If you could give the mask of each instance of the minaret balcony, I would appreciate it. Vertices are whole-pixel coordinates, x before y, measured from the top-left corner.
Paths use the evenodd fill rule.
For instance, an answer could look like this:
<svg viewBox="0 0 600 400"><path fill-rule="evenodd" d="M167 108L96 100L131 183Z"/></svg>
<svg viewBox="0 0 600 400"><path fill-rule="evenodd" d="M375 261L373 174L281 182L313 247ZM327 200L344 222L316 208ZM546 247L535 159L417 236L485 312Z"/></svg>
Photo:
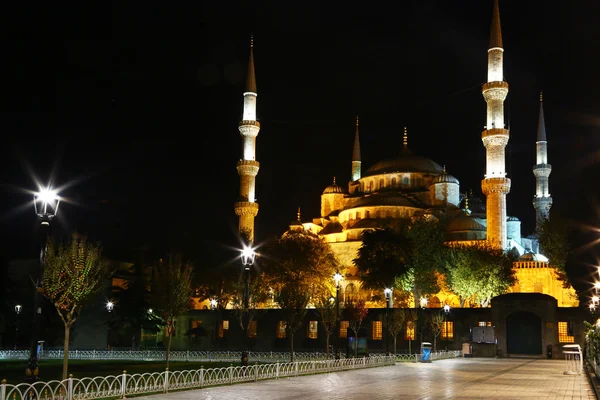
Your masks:
<svg viewBox="0 0 600 400"><path fill-rule="evenodd" d="M252 160L239 160L236 167L239 175L243 175L256 176L259 170L260 165L258 161Z"/></svg>
<svg viewBox="0 0 600 400"><path fill-rule="evenodd" d="M247 215L257 216L259 207L258 203L254 202L241 201L234 203L235 214L238 216Z"/></svg>
<svg viewBox="0 0 600 400"><path fill-rule="evenodd" d="M260 128L260 124L258 121L254 120L243 120L239 122L239 126L254 126Z"/></svg>
<svg viewBox="0 0 600 400"><path fill-rule="evenodd" d="M508 178L485 178L482 182L482 190L483 194L487 196L488 194L495 193L501 193L506 194L510 192L511 180Z"/></svg>
<svg viewBox="0 0 600 400"><path fill-rule="evenodd" d="M484 92L488 90L496 89L500 89L505 91L508 92L509 86L507 82L501 81L493 81L491 82L487 82L482 85L482 92Z"/></svg>

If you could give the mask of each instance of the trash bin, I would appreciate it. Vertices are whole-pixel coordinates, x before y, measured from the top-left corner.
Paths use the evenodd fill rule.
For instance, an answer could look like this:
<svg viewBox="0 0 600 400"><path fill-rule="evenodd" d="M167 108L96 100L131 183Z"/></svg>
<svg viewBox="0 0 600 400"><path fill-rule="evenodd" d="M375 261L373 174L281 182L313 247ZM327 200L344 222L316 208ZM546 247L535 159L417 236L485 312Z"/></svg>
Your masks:
<svg viewBox="0 0 600 400"><path fill-rule="evenodd" d="M552 359L552 344L548 344L547 347L547 357L548 359Z"/></svg>
<svg viewBox="0 0 600 400"><path fill-rule="evenodd" d="M565 356L566 368L564 372L565 375L577 375L583 373L583 360L582 353L580 345L576 344L570 345L562 345L563 353Z"/></svg>
<svg viewBox="0 0 600 400"><path fill-rule="evenodd" d="M471 344L469 343L463 343L462 346L462 351L463 357L472 357L472 353Z"/></svg>
<svg viewBox="0 0 600 400"><path fill-rule="evenodd" d="M431 362L431 350L432 344L429 342L422 342L421 347L421 362Z"/></svg>

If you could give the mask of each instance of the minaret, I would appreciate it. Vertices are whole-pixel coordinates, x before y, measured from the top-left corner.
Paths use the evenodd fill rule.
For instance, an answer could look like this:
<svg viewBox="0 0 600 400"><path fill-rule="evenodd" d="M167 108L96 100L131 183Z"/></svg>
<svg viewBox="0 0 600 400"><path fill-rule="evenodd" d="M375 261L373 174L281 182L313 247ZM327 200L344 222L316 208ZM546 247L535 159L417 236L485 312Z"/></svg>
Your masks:
<svg viewBox="0 0 600 400"><path fill-rule="evenodd" d="M551 166L548 162L547 157L547 143L543 108L542 95L540 92L540 106L538 127L536 145L536 160L537 164L533 167L533 172L536 178L536 192L533 201L533 205L536 210L536 230L538 230L543 219L548 218L550 209L552 204L552 199L549 193L549 176L551 172Z"/></svg>
<svg viewBox="0 0 600 400"><path fill-rule="evenodd" d="M260 125L256 118L256 103L257 95L253 51L253 39L251 38L247 80L244 94L243 116L238 128L242 138L242 159L237 162L237 170L240 177L240 196L238 201L234 205L236 215L239 216L239 233L246 232L252 242L254 238L254 219L258 212L258 205L255 201L255 178L259 170L259 163L255 160L256 144L256 138L260 129Z"/></svg>
<svg viewBox="0 0 600 400"><path fill-rule="evenodd" d="M352 177L351 181L354 182L361 178L361 156L359 136L359 120L357 115L356 120L356 130L355 134L353 151L352 160Z"/></svg>
<svg viewBox="0 0 600 400"><path fill-rule="evenodd" d="M487 121L486 128L482 133L482 140L486 150L486 173L482 183L482 190L486 198L487 240L496 247L504 250L507 246L507 225L506 196L510 191L511 180L506 177L505 166L505 148L509 140L509 131L505 129L504 118L504 101L508 92L508 83L503 80L503 49L498 0L494 1L490 40L488 52L488 78L482 89L482 93L487 105Z"/></svg>

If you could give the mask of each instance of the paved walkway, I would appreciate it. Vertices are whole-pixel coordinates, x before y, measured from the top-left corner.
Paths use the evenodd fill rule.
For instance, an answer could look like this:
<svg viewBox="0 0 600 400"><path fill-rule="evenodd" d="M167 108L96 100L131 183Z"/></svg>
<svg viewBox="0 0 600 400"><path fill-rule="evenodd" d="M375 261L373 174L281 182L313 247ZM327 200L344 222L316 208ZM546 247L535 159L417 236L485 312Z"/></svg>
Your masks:
<svg viewBox="0 0 600 400"><path fill-rule="evenodd" d="M141 397L136 400L208 400L233 399L264 400L271 399L300 400L321 399L330 400L353 399L412 399L532 399L595 399L595 395L585 375L564 375L564 361L540 359L510 359L460 358L433 362L429 364L419 363L403 363L395 366L272 380Z"/></svg>

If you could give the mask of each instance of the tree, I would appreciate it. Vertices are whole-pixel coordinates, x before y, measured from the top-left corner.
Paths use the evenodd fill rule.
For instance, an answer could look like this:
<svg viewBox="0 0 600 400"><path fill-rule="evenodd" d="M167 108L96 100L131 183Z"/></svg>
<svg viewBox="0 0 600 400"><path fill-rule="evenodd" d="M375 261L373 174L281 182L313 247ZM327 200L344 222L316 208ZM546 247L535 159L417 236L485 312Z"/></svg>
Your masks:
<svg viewBox="0 0 600 400"><path fill-rule="evenodd" d="M538 237L540 248L540 252L544 254L549 260L549 264L556 269L562 281L566 281L566 265L569 255L569 241L568 239L570 230L567 223L561 218L555 214L550 218L545 218L540 223L536 235Z"/></svg>
<svg viewBox="0 0 600 400"><path fill-rule="evenodd" d="M349 326L354 333L355 340L354 351L354 356L357 357L358 347L358 337L359 331L368 313L368 309L364 300L361 299L355 302L351 302L346 306L346 310L348 317L349 322Z"/></svg>
<svg viewBox="0 0 600 400"><path fill-rule="evenodd" d="M315 302L315 307L317 312L320 317L324 327L326 343L326 352L329 356L330 348L330 338L337 326L338 318L336 305L335 298L331 296L320 296Z"/></svg>
<svg viewBox="0 0 600 400"><path fill-rule="evenodd" d="M514 283L516 279L512 267L513 261L505 251L493 247L486 240L471 246L461 245L452 246L449 251L446 263L447 273L447 279L450 290L460 296L462 304L463 300L478 301L482 307L487 307L492 297L506 292Z"/></svg>
<svg viewBox="0 0 600 400"><path fill-rule="evenodd" d="M339 265L328 244L316 235L300 233L288 233L278 239L266 244L261 252L260 265L265 274L265 287L269 286L273 290L274 300L285 312L286 332L290 341L291 361L294 362L294 334L302 323L309 303L332 291L331 279Z"/></svg>
<svg viewBox="0 0 600 400"><path fill-rule="evenodd" d="M249 279L248 310L245 311L243 295L244 290L243 273L241 273L237 280L233 281L232 290L230 299L232 307L235 311L236 317L238 320L241 329L246 332L246 328L245 324L250 325L256 316L256 312L260 304L261 304L268 300L269 296L268 288L263 274L250 275ZM247 312L247 320L244 319L244 313Z"/></svg>
<svg viewBox="0 0 600 400"><path fill-rule="evenodd" d="M388 331L393 338L393 351L395 355L397 352L397 336L401 333L405 326L407 316L405 310L401 309L393 309L391 313L388 316L387 327Z"/></svg>
<svg viewBox="0 0 600 400"><path fill-rule="evenodd" d="M191 264L183 262L181 255L173 255L171 253L166 261L162 259L155 263L152 269L152 277L150 299L150 304L155 311L163 320L163 322L166 326L166 333L169 338L166 351L166 368L169 368L169 358L172 338L175 334L174 318L185 313L190 307L192 272L192 268Z"/></svg>
<svg viewBox="0 0 600 400"><path fill-rule="evenodd" d="M106 287L108 274L105 264L101 261L101 249L99 245L94 245L87 242L87 237L73 232L70 242L66 244L61 243L57 245L49 238L45 258L45 269L43 279L44 294L54 305L64 325L64 349L62 379L67 379L70 331L85 304L95 297L102 289Z"/></svg>
<svg viewBox="0 0 600 400"><path fill-rule="evenodd" d="M406 328L407 326L406 338L409 344L409 354L411 354L411 346L414 334L415 334L418 317L417 311L415 309L407 310L406 317Z"/></svg>
<svg viewBox="0 0 600 400"><path fill-rule="evenodd" d="M439 313L434 313L429 316L428 321L431 328L434 339L434 345L433 352L437 351L437 337L441 334L445 320L444 316Z"/></svg>
<svg viewBox="0 0 600 400"><path fill-rule="evenodd" d="M384 288L392 286L399 277L403 277L407 275L409 271L410 255L410 241L404 231L398 228L387 228L364 231L362 235L363 242L358 252L358 257L353 260L358 269L361 277L362 285L365 289L371 289L380 290Z"/></svg>

